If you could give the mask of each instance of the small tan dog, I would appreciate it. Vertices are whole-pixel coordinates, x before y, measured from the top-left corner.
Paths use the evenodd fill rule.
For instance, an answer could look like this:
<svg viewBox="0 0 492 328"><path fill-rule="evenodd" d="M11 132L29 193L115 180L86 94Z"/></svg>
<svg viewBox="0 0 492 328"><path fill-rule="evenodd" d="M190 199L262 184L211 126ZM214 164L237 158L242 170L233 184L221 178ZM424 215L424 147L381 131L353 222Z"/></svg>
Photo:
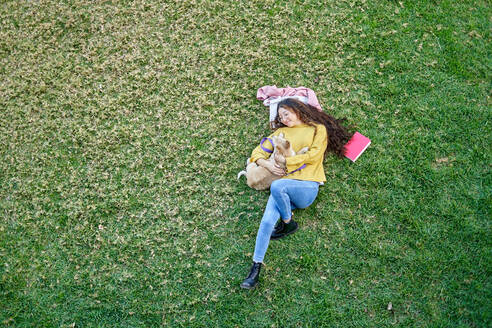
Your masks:
<svg viewBox="0 0 492 328"><path fill-rule="evenodd" d="M275 175L265 168L254 163L251 163L249 157L246 164L246 169L238 173L237 179L246 174L248 187L258 190L264 190L268 189L273 181L281 178L281 176ZM273 162L286 170L286 162L285 158L299 154L303 154L308 151L308 147L305 147L298 152L297 153L293 150L289 141L285 139L283 133L281 133L277 136L272 136L273 145L274 149L272 155L266 160Z"/></svg>

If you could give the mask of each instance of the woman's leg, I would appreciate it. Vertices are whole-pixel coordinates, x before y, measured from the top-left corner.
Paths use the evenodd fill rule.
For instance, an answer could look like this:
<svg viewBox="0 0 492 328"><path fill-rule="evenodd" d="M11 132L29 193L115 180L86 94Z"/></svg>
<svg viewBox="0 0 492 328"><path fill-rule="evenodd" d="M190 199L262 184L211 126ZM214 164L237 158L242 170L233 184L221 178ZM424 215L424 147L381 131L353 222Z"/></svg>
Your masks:
<svg viewBox="0 0 492 328"><path fill-rule="evenodd" d="M319 185L317 182L288 179L281 179L273 182L271 186L271 193L276 203L281 218L285 221L289 221L291 217L293 208L305 208L312 204L316 198L319 190Z"/></svg>
<svg viewBox="0 0 492 328"><path fill-rule="evenodd" d="M292 204L297 208L306 208L314 201L317 195L319 185L317 182L286 179L281 179L273 182L271 188L271 192L260 225L257 235L253 261L258 262L262 262L266 253L272 232L276 222L281 216L284 221L289 221L291 216Z"/></svg>
<svg viewBox="0 0 492 328"><path fill-rule="evenodd" d="M255 262L263 262L264 257L266 253L270 239L270 236L273 230L274 226L280 215L278 210L274 199L272 195L270 195L262 218L259 229L258 229L253 260Z"/></svg>

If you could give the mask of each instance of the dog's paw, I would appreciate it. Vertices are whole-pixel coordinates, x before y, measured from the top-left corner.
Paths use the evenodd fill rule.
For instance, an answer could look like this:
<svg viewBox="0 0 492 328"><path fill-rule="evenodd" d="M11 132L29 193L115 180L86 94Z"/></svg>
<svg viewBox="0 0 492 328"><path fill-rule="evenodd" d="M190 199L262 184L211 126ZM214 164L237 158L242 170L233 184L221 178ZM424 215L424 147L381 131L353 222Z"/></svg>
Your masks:
<svg viewBox="0 0 492 328"><path fill-rule="evenodd" d="M304 154L308 152L309 148L310 147L306 147L302 148L298 153L297 151L298 156L300 154Z"/></svg>
<svg viewBox="0 0 492 328"><path fill-rule="evenodd" d="M274 153L274 158L277 163L280 164L285 164L286 162L286 161L285 157L278 153L276 153L275 155Z"/></svg>

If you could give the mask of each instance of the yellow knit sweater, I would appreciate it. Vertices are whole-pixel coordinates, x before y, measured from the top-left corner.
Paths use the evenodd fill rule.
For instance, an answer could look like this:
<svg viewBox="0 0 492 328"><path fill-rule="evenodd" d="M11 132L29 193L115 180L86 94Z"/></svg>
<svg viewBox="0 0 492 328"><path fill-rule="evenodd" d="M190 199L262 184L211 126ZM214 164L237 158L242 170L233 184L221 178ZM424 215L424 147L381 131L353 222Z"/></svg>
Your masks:
<svg viewBox="0 0 492 328"><path fill-rule="evenodd" d="M306 164L305 168L283 177L284 178L322 182L326 181L323 165L324 152L327 146L327 135L326 128L321 124L316 124L316 136L315 133L315 128L305 124L292 127L283 127L276 130L270 137L284 133L284 138L289 141L296 152L307 146L309 149L307 153L286 158L287 167L287 171L291 172ZM258 159L268 159L271 154L261 149L259 144L252 152L250 160L255 163ZM273 148L269 141L265 141L263 147L272 150Z"/></svg>

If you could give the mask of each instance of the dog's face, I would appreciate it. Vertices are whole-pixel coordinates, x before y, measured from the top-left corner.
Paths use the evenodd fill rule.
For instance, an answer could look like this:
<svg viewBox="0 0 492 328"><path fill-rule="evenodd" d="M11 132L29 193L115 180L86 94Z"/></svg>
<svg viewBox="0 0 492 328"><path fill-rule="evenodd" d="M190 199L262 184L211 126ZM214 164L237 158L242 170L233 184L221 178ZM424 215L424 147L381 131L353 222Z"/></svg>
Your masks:
<svg viewBox="0 0 492 328"><path fill-rule="evenodd" d="M291 156L292 151L291 148L290 142L286 139L285 139L283 134L282 133L277 136L273 136L272 138L274 142L276 151L280 154L286 157Z"/></svg>

